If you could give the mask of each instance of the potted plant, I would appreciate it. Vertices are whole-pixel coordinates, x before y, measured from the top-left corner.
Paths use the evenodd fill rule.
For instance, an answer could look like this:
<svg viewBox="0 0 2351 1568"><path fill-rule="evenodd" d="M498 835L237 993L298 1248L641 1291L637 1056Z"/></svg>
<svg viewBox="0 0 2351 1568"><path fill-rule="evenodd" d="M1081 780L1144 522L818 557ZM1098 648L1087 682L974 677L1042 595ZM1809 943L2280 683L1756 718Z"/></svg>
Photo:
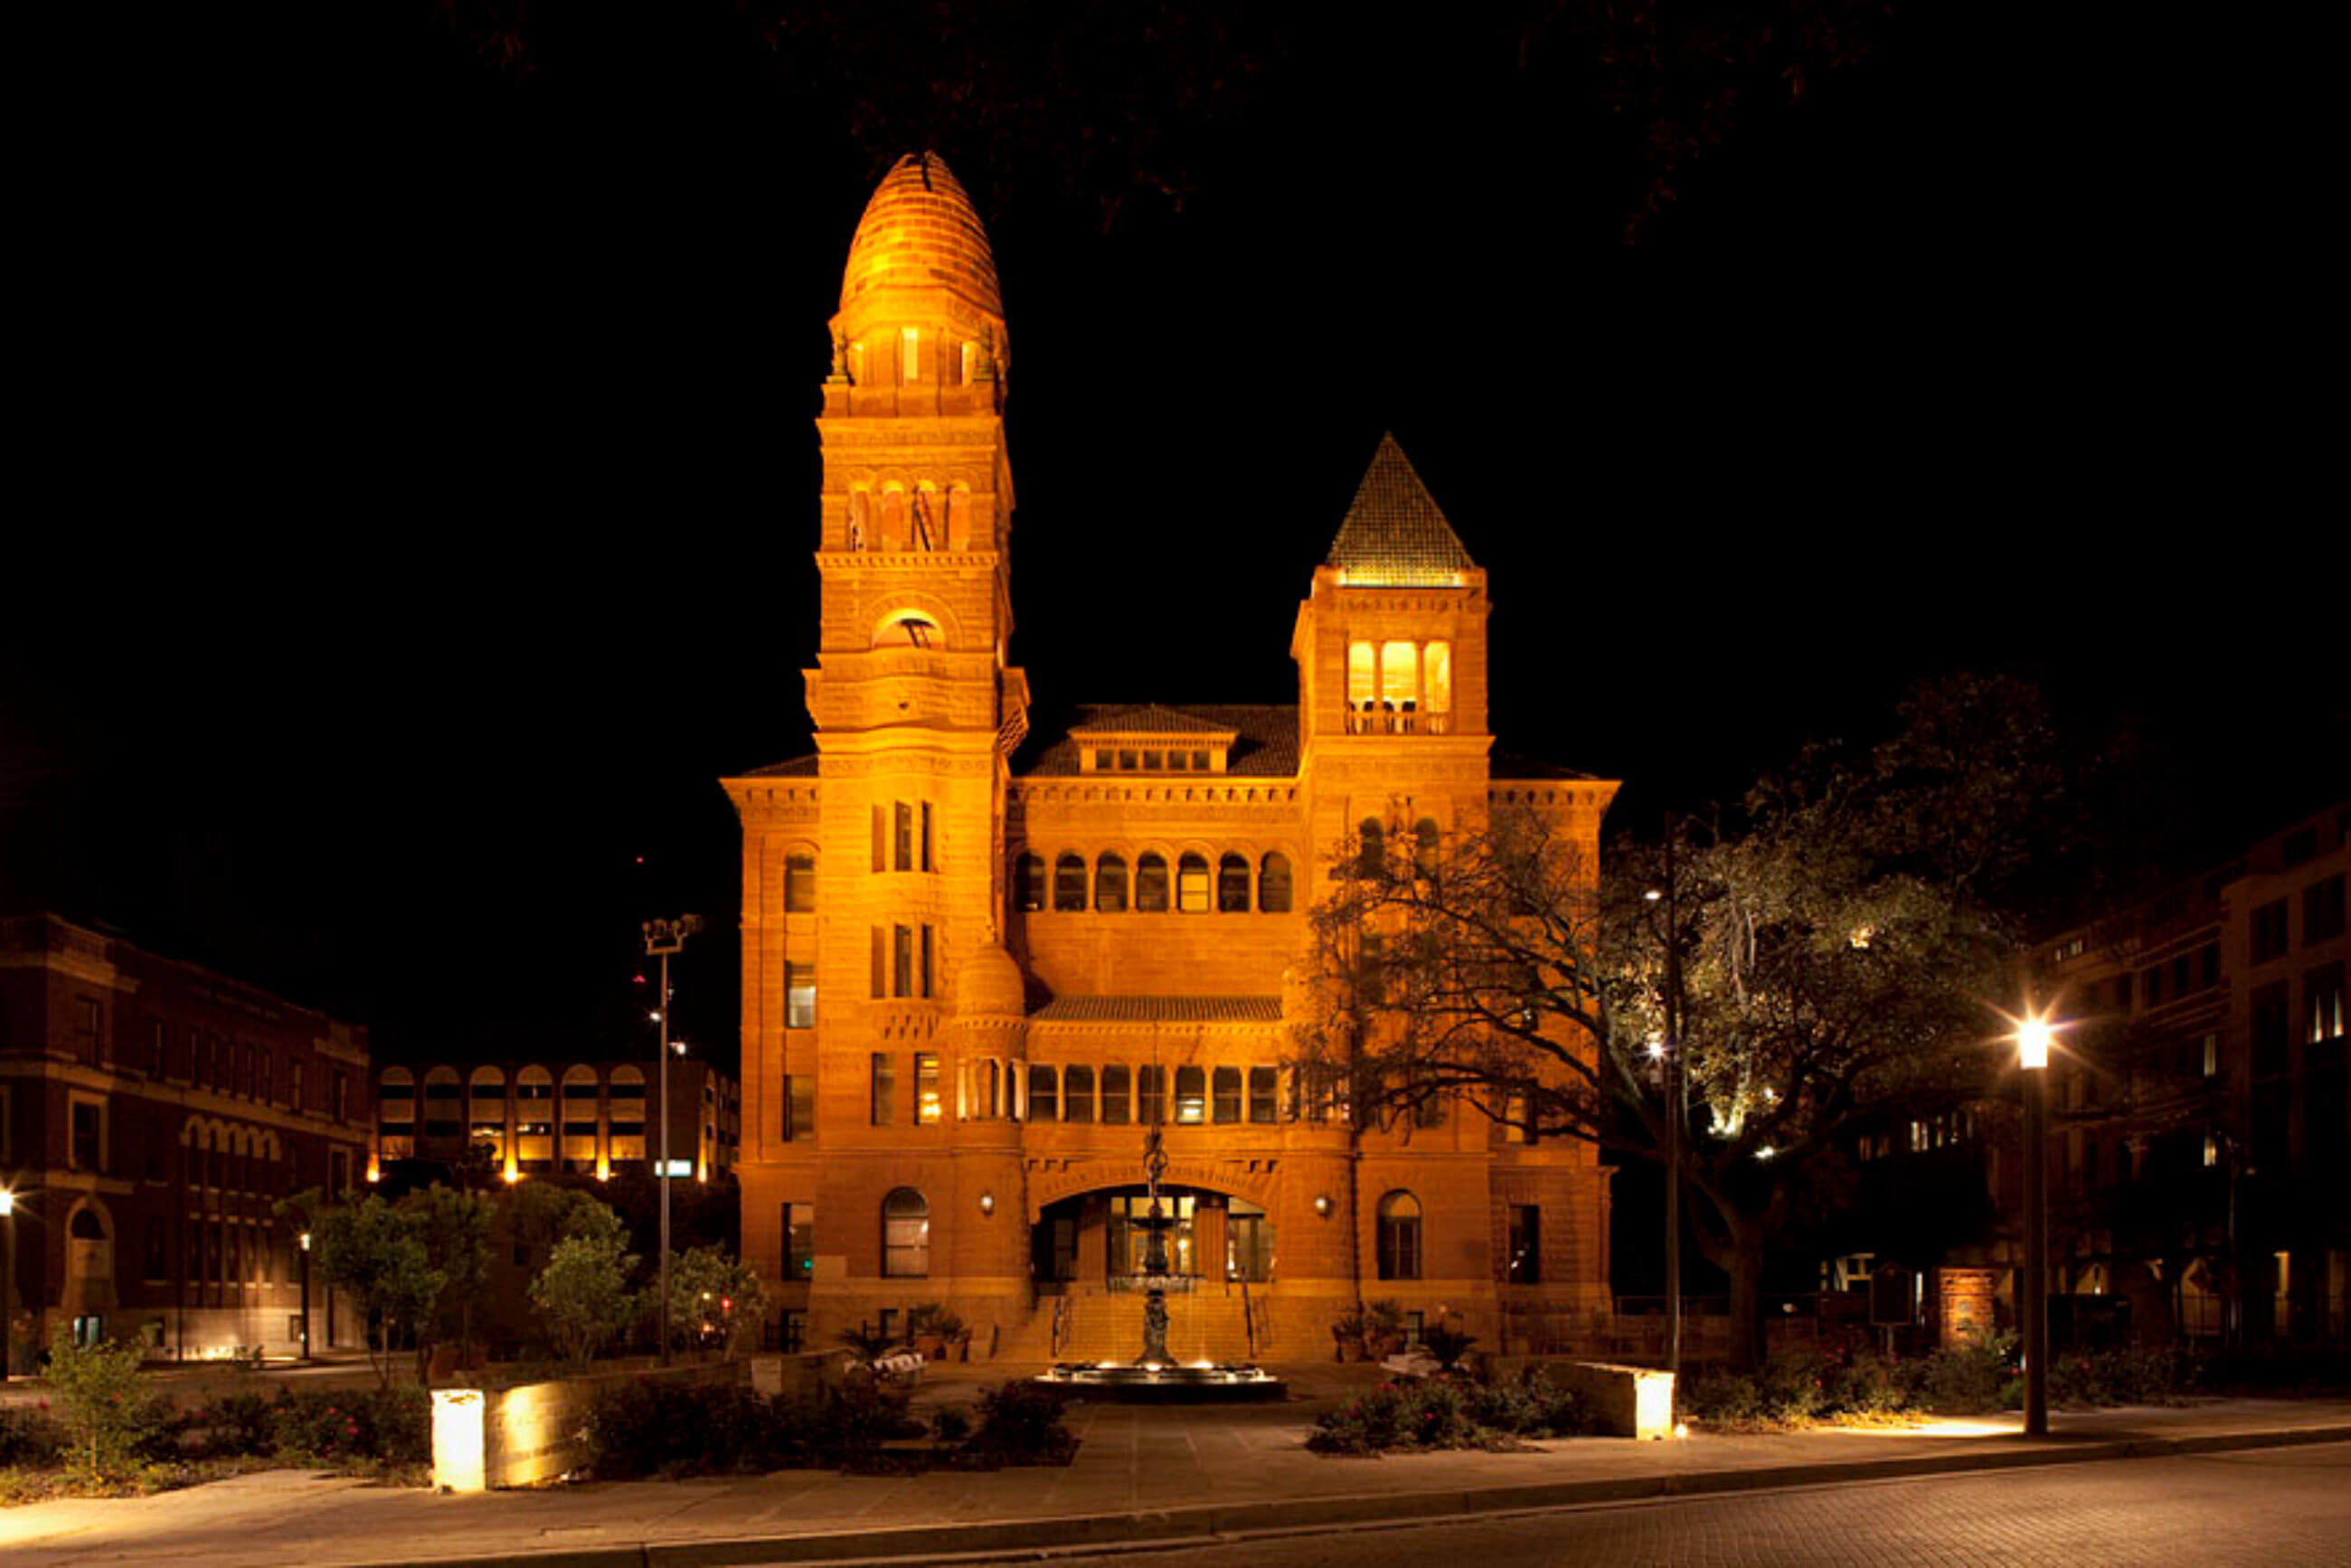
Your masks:
<svg viewBox="0 0 2351 1568"><path fill-rule="evenodd" d="M1350 1306L1332 1321L1331 1327L1335 1347L1335 1358L1342 1363L1359 1362L1364 1358L1366 1318L1364 1304L1358 1302Z"/></svg>
<svg viewBox="0 0 2351 1568"><path fill-rule="evenodd" d="M967 1329L959 1316L943 1303L918 1304L909 1311L909 1331L915 1352L930 1361L944 1361L947 1347L967 1336Z"/></svg>
<svg viewBox="0 0 2351 1568"><path fill-rule="evenodd" d="M1388 1298L1371 1301L1364 1305L1364 1333L1370 1359L1383 1360L1402 1351L1405 1343L1403 1308L1395 1299Z"/></svg>

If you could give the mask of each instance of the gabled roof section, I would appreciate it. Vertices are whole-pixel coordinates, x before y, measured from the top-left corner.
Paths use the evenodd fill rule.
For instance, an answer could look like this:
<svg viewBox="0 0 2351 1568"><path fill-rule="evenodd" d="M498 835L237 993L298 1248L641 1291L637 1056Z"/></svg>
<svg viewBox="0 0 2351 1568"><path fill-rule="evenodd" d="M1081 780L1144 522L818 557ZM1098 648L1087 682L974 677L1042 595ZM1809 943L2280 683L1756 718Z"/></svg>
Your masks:
<svg viewBox="0 0 2351 1568"><path fill-rule="evenodd" d="M1384 434L1324 563L1340 570L1347 584L1376 586L1450 586L1475 564L1391 433Z"/></svg>
<svg viewBox="0 0 2351 1568"><path fill-rule="evenodd" d="M818 754L810 754L746 770L737 777L755 778L759 777L816 777L820 771Z"/></svg>
<svg viewBox="0 0 2351 1568"><path fill-rule="evenodd" d="M1014 759L1013 771L1017 778L1074 776L1083 771L1078 735L1105 733L1232 734L1224 775L1195 775L1204 783L1213 777L1295 777L1299 765L1299 721L1296 705L1243 705L1228 704L1169 706L1121 704L1084 706L1065 711L1068 721L1058 726L1047 722L1032 732L1029 746ZM1171 727L1159 733L1128 727L1138 714L1167 714ZM1188 727L1172 727L1177 721Z"/></svg>
<svg viewBox="0 0 2351 1568"><path fill-rule="evenodd" d="M1194 714L1157 705L1090 710L1082 722L1071 727L1071 735L1231 735L1232 727Z"/></svg>

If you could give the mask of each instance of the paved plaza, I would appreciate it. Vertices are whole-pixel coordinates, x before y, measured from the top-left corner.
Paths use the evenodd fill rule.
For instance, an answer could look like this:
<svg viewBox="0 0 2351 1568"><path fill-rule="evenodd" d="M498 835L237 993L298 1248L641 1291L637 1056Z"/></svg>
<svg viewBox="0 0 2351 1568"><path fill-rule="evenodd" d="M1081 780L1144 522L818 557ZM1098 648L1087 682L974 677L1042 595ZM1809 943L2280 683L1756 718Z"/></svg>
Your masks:
<svg viewBox="0 0 2351 1568"><path fill-rule="evenodd" d="M1181 1540L1278 1530L1447 1519L1512 1511L2020 1467L2060 1466L2351 1441L2351 1401L2210 1401L2172 1408L2058 1415L2049 1439L2024 1440L2015 1417L1774 1436L1697 1435L1683 1443L1586 1438L1528 1445L1526 1450L1326 1459L1303 1448L1314 1413L1377 1374L1332 1365L1291 1369L1294 1397L1285 1404L1158 1408L1086 1402L1070 1412L1081 1446L1071 1466L881 1478L811 1470L689 1481L591 1484L458 1497L369 1486L346 1479L277 1470L136 1500L54 1501L0 1511L0 1555L14 1567L284 1563L336 1565L536 1560L567 1568L620 1568L620 1564L835 1561L949 1552L986 1553ZM922 1391L922 1403L967 1400L1002 1370L956 1367Z"/></svg>

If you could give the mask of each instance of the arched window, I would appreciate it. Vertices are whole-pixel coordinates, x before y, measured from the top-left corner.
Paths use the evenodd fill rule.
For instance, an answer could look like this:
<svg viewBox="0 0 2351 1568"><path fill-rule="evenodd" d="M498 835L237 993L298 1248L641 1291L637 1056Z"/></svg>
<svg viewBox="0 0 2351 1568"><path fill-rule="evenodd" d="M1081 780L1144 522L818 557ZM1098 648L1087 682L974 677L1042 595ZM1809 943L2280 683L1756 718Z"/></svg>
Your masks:
<svg viewBox="0 0 2351 1568"><path fill-rule="evenodd" d="M1015 906L1021 912L1037 912L1044 909L1047 894L1046 864L1042 858L1033 852L1024 852L1016 862L1014 883Z"/></svg>
<svg viewBox="0 0 2351 1568"><path fill-rule="evenodd" d="M1432 642L1424 652L1423 695L1426 711L1434 717L1449 714L1451 703L1450 645L1444 642Z"/></svg>
<svg viewBox="0 0 2351 1568"><path fill-rule="evenodd" d="M1186 852L1180 856L1177 868L1177 909L1183 913L1207 913L1210 907L1210 879L1208 864L1205 857L1196 852Z"/></svg>
<svg viewBox="0 0 2351 1568"><path fill-rule="evenodd" d="M1221 856L1218 865L1217 907L1220 913L1247 913L1249 908L1249 866L1246 858L1237 853L1228 852Z"/></svg>
<svg viewBox="0 0 2351 1568"><path fill-rule="evenodd" d="M469 1144L488 1145L492 1160L502 1159L506 1155L508 1131L504 1073L493 1065L475 1068L468 1083L468 1119L466 1132Z"/></svg>
<svg viewBox="0 0 2351 1568"><path fill-rule="evenodd" d="M971 495L967 488L959 486L948 490L946 499L946 519L949 547L956 551L970 550Z"/></svg>
<svg viewBox="0 0 2351 1568"><path fill-rule="evenodd" d="M1407 1191L1396 1190L1383 1196L1376 1207L1376 1250L1378 1277L1382 1280L1419 1280L1422 1254L1421 1207L1416 1197Z"/></svg>
<svg viewBox="0 0 2351 1568"><path fill-rule="evenodd" d="M577 1063L566 1069L561 1083L561 1156L566 1169L575 1172L592 1172L595 1168L599 1138L598 1108L601 1088L595 1070Z"/></svg>
<svg viewBox="0 0 2351 1568"><path fill-rule="evenodd" d="M903 548L905 536L904 524L904 497L903 492L894 489L883 493L881 509L882 525L880 549L895 549Z"/></svg>
<svg viewBox="0 0 2351 1568"><path fill-rule="evenodd" d="M1278 852L1270 852L1260 862L1259 889L1259 906L1261 912L1286 913L1291 909L1291 872L1287 857Z"/></svg>
<svg viewBox="0 0 2351 1568"><path fill-rule="evenodd" d="M945 634L934 618L918 611L904 610L886 616L876 628L872 646L878 649L903 648L934 649L945 646Z"/></svg>
<svg viewBox="0 0 2351 1568"><path fill-rule="evenodd" d="M1393 640L1384 644L1380 651L1381 710L1384 715L1407 716L1417 711L1418 685L1417 649L1412 643ZM1391 726L1400 730L1410 728L1408 722Z"/></svg>
<svg viewBox="0 0 2351 1568"><path fill-rule="evenodd" d="M1106 852L1098 858L1095 878L1095 910L1101 913L1121 913L1126 910L1128 903L1128 872L1125 861L1117 853Z"/></svg>
<svg viewBox="0 0 2351 1568"><path fill-rule="evenodd" d="M1424 817L1415 826L1415 874L1423 879L1434 878L1437 870L1440 843L1440 829L1434 819Z"/></svg>
<svg viewBox="0 0 2351 1568"><path fill-rule="evenodd" d="M1029 1070L1029 1117L1033 1122L1051 1122L1059 1119L1057 1068L1044 1064L1031 1064Z"/></svg>
<svg viewBox="0 0 2351 1568"><path fill-rule="evenodd" d="M1075 1124L1092 1124L1094 1119L1094 1072L1090 1066L1072 1065L1064 1071L1063 1121Z"/></svg>
<svg viewBox="0 0 2351 1568"><path fill-rule="evenodd" d="M1053 907L1058 912L1083 912L1087 906L1087 868L1084 860L1074 852L1064 852L1056 859Z"/></svg>
<svg viewBox="0 0 2351 1568"><path fill-rule="evenodd" d="M1168 873L1165 860L1155 852L1145 852L1139 859L1135 882L1134 907L1139 912L1160 913L1168 910Z"/></svg>
<svg viewBox="0 0 2351 1568"><path fill-rule="evenodd" d="M73 1239L87 1241L103 1241L108 1239L103 1220L95 1207L87 1205L76 1211L69 1223L69 1234Z"/></svg>
<svg viewBox="0 0 2351 1568"><path fill-rule="evenodd" d="M816 907L816 858L811 852L788 854L785 863L785 910L790 913L813 912Z"/></svg>
<svg viewBox="0 0 2351 1568"><path fill-rule="evenodd" d="M870 493L862 489L852 491L850 497L847 548L851 552L862 552L870 547L872 532L872 508Z"/></svg>
<svg viewBox="0 0 2351 1568"><path fill-rule="evenodd" d="M1367 878L1377 878L1384 874L1385 866L1384 831L1381 822L1375 818L1365 818L1359 826L1359 847L1355 874Z"/></svg>
<svg viewBox="0 0 2351 1568"><path fill-rule="evenodd" d="M888 1278L922 1278L927 1276L929 1248L928 1202L919 1191L902 1186L888 1193L883 1206L883 1275Z"/></svg>
<svg viewBox="0 0 2351 1568"><path fill-rule="evenodd" d="M1176 1122L1185 1124L1198 1124L1207 1119L1205 1069L1196 1065L1178 1066L1176 1074Z"/></svg>
<svg viewBox="0 0 2351 1568"><path fill-rule="evenodd" d="M1367 642L1356 642L1350 645L1347 670L1347 700L1350 710L1360 715L1376 710L1376 657L1373 644Z"/></svg>

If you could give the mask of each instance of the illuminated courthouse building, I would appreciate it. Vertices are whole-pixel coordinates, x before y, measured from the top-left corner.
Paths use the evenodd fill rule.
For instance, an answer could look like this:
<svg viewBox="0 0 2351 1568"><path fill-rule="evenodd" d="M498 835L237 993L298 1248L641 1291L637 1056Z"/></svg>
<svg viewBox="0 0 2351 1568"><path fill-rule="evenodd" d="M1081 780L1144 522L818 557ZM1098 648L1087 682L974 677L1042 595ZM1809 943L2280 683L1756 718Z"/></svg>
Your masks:
<svg viewBox="0 0 2351 1568"><path fill-rule="evenodd" d="M1140 1346L1144 1128L1163 1124L1176 1267L1194 1285L1171 1300L1170 1352L1186 1359L1330 1355L1332 1317L1359 1300L1390 1298L1427 1322L1446 1307L1488 1346L1568 1347L1605 1330L1608 1184L1589 1144L1508 1142L1496 1122L1463 1104L1401 1129L1359 1128L1301 1102L1290 1076L1310 906L1361 831L1446 834L1500 800L1549 811L1591 858L1614 784L1557 768L1501 763L1487 725L1487 581L1392 439L1382 444L1299 611L1290 643L1301 681L1296 706L1101 706L1031 737L1027 675L1011 664L1013 485L1002 420L1010 345L986 232L944 164L906 158L883 179L852 238L823 397L818 650L804 683L818 752L724 781L743 823L743 1253L768 1280L786 1344L943 1301L967 1322L977 1354L1131 1357Z"/></svg>

